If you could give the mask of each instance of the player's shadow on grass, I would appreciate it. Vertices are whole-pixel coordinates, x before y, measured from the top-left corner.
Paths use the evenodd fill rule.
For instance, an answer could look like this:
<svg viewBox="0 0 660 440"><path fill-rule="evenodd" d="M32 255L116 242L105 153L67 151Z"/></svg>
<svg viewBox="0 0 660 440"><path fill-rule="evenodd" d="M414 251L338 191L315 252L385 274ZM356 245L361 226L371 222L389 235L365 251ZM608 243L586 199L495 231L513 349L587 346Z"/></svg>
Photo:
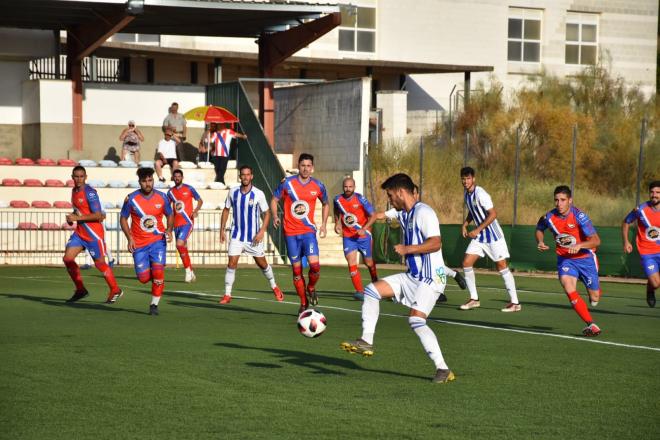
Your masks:
<svg viewBox="0 0 660 440"><path fill-rule="evenodd" d="M213 345L226 348L245 350L255 350L271 354L278 358L282 362L293 365L310 369L313 374L319 374L344 376L348 373L338 370L328 368L328 366L333 366L340 369L353 370L397 376L418 379L429 380L430 377L408 374L396 371L373 369L364 367L351 360L316 354L308 352L274 348L248 346L232 343L219 342ZM250 365L254 363L246 363L246 365L260 368L264 368L264 364L254 365ZM270 364L266 364L270 368L277 368ZM346 353L345 356L358 356Z"/></svg>
<svg viewBox="0 0 660 440"><path fill-rule="evenodd" d="M658 319L660 316L656 316L652 315L620 312L607 310L597 307L590 307L590 312L597 314L610 315L623 316L648 317ZM564 304L543 303L539 302L529 302L527 301L522 304L525 305L532 305L540 307L549 308L563 309L572 311L572 309L568 303ZM637 306L630 306L633 307L639 307ZM606 297L603 298L606 300Z"/></svg>
<svg viewBox="0 0 660 440"><path fill-rule="evenodd" d="M344 291L337 291L319 290L317 293L320 300L324 298L345 300L353 302L358 302L353 299L352 293ZM269 295L264 289L235 288L235 291L239 292L260 293L264 294L267 296ZM298 298L295 291L285 292L285 299ZM271 298L273 297L272 293L269 293Z"/></svg>
<svg viewBox="0 0 660 440"><path fill-rule="evenodd" d="M107 305L103 303L97 303L81 302L69 303L65 302L65 299L59 298L55 298L39 297L27 295L6 293L0 292L0 295L10 299L21 299L35 302L39 302L46 305L60 307L65 307L77 309L99 310L107 312L125 312L139 314L149 314L146 312L141 312L134 310L119 308L113 305Z"/></svg>

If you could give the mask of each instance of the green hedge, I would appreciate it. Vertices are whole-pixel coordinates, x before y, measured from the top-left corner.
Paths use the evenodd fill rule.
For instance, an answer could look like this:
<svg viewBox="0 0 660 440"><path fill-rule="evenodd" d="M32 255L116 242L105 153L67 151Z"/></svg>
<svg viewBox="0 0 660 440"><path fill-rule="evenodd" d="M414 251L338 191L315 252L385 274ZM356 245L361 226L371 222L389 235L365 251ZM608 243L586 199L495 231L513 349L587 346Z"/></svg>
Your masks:
<svg viewBox="0 0 660 440"><path fill-rule="evenodd" d="M504 231L511 256L510 266L519 271L556 271L556 255L553 249L554 244L550 232L546 231L545 241L552 249L542 253L537 250L535 238L535 226L524 226L503 226ZM616 227L598 227L598 232L601 239L601 245L597 252L600 265L600 275L606 275L644 278L637 253L627 254L623 253L620 228ZM399 224L376 223L373 228L374 246L374 257L377 263L397 263L401 261L393 249L394 245L399 243L401 238ZM461 236L461 225L441 225L443 248L443 254L446 264L451 267L460 267L469 241ZM494 269L494 263L485 257L477 262L477 267Z"/></svg>

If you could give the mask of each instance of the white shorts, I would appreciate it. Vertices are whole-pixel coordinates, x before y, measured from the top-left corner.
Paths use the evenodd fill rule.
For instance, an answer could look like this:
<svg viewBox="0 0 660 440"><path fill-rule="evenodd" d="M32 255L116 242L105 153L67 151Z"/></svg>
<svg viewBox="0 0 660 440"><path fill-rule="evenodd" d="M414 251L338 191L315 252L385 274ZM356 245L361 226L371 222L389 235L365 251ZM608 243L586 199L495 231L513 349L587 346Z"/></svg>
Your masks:
<svg viewBox="0 0 660 440"><path fill-rule="evenodd" d="M391 287L394 293L393 301L404 305L409 308L417 310L429 316L440 294L443 293L446 285L446 279L440 283L433 282L430 284L414 279L408 273L401 273L382 278L382 280L388 283Z"/></svg>
<svg viewBox="0 0 660 440"><path fill-rule="evenodd" d="M263 241L254 246L249 242L243 242L237 239L231 239L229 244L228 251L228 256L239 256L243 253L255 257L265 257Z"/></svg>
<svg viewBox="0 0 660 440"><path fill-rule="evenodd" d="M500 261L510 257L505 239L503 237L502 239L492 243L482 243L475 239L472 239L465 253L476 255L483 257L486 255L494 262Z"/></svg>

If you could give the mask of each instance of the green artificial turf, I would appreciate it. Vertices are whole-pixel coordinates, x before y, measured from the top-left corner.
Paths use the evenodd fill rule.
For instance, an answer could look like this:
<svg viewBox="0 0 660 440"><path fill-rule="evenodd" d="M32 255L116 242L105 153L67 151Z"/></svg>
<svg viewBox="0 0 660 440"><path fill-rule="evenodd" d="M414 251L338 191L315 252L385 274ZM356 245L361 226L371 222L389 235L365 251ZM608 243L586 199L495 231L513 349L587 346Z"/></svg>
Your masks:
<svg viewBox="0 0 660 440"><path fill-rule="evenodd" d="M345 268L323 267L319 284L320 306L328 321L327 331L318 339L303 338L296 329L297 300L288 267L275 268L276 276L286 295L285 303L276 303L261 272L254 268L238 268L232 303L224 307L216 304L224 287L224 269L197 269L197 283L183 283L183 270L167 269L165 292L158 317L148 316L149 286L140 285L129 267L114 270L125 295L116 305L104 305L107 287L96 270L82 272L91 296L74 305L64 303L74 290L64 268L0 267L0 439L127 439L260 438L497 439L644 439L659 438L660 382L660 309L647 308L642 284L603 283L604 298L592 314L604 333L594 340L580 337L583 324L571 309L556 280L516 276L523 312L506 314L499 311L508 301L500 276L477 275L482 308L466 312L456 309L468 296L450 279L447 291L449 302L434 309L430 326L438 336L445 358L458 380L440 385L429 382L435 369L406 320L407 309L383 300L375 340L375 355L368 359L339 350L340 341L361 335L360 303L352 299L352 287Z"/></svg>

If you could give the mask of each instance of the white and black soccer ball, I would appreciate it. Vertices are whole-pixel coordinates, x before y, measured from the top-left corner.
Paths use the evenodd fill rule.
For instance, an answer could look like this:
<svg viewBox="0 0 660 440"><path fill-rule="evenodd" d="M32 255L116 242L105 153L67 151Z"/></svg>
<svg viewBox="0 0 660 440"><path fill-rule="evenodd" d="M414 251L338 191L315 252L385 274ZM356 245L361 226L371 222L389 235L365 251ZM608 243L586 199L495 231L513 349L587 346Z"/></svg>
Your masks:
<svg viewBox="0 0 660 440"><path fill-rule="evenodd" d="M327 322L326 317L320 311L313 309L309 309L302 312L299 316L297 322L298 330L304 337L315 338L321 335L325 331Z"/></svg>

